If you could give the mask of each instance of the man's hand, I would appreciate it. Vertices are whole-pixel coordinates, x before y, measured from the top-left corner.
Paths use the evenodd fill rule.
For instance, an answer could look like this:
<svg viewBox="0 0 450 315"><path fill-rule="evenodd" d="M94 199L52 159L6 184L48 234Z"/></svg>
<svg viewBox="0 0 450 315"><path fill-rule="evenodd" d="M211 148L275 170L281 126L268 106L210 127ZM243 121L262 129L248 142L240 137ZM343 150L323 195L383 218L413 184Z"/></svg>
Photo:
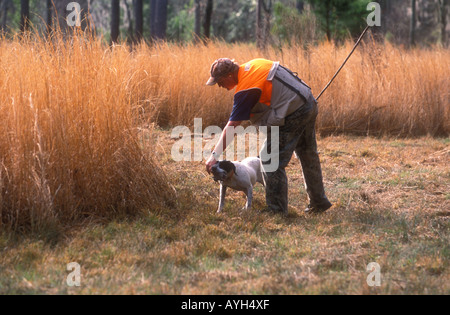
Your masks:
<svg viewBox="0 0 450 315"><path fill-rule="evenodd" d="M211 174L212 165L213 167L217 162L213 156L211 154L211 156L206 163L206 169L209 174Z"/></svg>
<svg viewBox="0 0 450 315"><path fill-rule="evenodd" d="M234 128L240 125L241 125L242 121L229 121L223 131L218 144L216 146L214 150L214 152L224 152L228 146L228 142L231 142L234 138ZM206 169L209 174L211 174L212 165L213 167L217 162L213 154L212 154L206 163ZM217 157L220 155L214 155ZM227 134L228 132L228 136L227 138Z"/></svg>

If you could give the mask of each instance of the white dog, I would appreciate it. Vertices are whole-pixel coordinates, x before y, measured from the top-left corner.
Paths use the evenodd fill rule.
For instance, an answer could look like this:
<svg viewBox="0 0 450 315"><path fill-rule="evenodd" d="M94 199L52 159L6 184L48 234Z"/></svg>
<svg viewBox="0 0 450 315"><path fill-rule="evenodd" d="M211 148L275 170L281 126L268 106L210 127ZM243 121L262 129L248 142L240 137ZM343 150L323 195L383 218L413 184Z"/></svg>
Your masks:
<svg viewBox="0 0 450 315"><path fill-rule="evenodd" d="M261 162L259 158L252 157L254 158L247 158L241 162L219 161L212 167L213 179L220 182L220 199L217 213L222 212L224 205L225 198L227 187L231 188L238 191L243 191L247 197L247 202L244 209L247 210L251 208L253 196L253 186L258 182L265 186L261 169Z"/></svg>

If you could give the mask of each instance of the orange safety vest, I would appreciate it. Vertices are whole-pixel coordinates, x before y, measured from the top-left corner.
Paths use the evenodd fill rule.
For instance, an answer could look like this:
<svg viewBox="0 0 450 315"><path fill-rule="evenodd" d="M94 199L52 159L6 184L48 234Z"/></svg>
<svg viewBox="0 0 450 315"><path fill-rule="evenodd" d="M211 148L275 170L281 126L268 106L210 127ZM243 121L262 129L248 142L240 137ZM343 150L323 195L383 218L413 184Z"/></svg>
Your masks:
<svg viewBox="0 0 450 315"><path fill-rule="evenodd" d="M311 88L304 83L297 75L281 65L277 62L264 59L255 59L244 64L239 67L238 78L238 82L235 93L233 110L230 117L230 121L236 121L249 120L254 124L272 126L280 126L284 125L284 119L302 106L307 102L316 102L311 92Z"/></svg>
<svg viewBox="0 0 450 315"><path fill-rule="evenodd" d="M268 78L270 72L275 62L269 60L263 59L255 59L244 64L240 66L238 74L238 83L235 94L245 91L253 89L259 89L262 93L259 102L269 106L271 105L272 91L272 81L269 81Z"/></svg>

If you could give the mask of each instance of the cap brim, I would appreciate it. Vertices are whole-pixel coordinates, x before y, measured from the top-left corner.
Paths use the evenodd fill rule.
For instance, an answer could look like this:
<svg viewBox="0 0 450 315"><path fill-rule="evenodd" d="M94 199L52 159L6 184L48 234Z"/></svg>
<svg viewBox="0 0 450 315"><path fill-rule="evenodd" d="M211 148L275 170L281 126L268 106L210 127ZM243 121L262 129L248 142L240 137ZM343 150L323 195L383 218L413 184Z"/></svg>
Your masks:
<svg viewBox="0 0 450 315"><path fill-rule="evenodd" d="M208 86L212 86L216 84L217 83L215 78L211 77L210 78L207 82L206 85Z"/></svg>

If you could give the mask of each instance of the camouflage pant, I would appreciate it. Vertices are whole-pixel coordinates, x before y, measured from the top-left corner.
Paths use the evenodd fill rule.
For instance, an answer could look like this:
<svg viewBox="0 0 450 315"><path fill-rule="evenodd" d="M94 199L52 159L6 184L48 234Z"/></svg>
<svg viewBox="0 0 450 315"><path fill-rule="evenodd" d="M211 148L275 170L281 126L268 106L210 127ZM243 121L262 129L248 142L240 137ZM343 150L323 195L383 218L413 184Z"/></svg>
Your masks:
<svg viewBox="0 0 450 315"><path fill-rule="evenodd" d="M288 213L288 182L285 170L294 152L301 162L305 184L309 199L310 205L319 207L329 203L324 190L321 166L317 148L315 129L316 118L318 114L318 108L315 101L310 101L303 106L298 110L286 118L284 126L280 127L279 132L279 164L278 169L274 172L266 172L264 167L270 164L271 161L263 158L262 166L264 178L266 185L266 199L267 205L272 211ZM267 138L260 156L263 157L262 152L267 152L269 155L272 149L270 127Z"/></svg>

